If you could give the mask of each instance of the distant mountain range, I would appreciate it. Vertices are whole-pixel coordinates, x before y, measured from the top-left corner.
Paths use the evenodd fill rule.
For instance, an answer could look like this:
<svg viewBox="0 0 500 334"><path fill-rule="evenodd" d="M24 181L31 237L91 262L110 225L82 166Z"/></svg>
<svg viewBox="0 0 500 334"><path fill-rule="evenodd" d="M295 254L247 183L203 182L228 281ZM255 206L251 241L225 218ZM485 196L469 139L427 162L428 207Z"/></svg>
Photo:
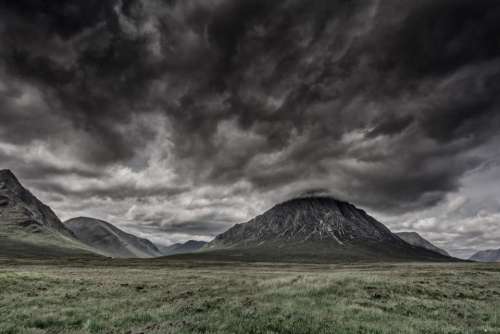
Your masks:
<svg viewBox="0 0 500 334"><path fill-rule="evenodd" d="M122 258L140 258L157 257L162 255L159 249L150 241L125 232L110 223L98 219L83 217L77 217L64 222L67 228L73 232L77 239L101 254L106 256Z"/></svg>
<svg viewBox="0 0 500 334"><path fill-rule="evenodd" d="M496 249L498 250L488 250L480 251L476 253L470 257L470 260L480 262L500 262L500 249Z"/></svg>
<svg viewBox="0 0 500 334"><path fill-rule="evenodd" d="M190 241L188 241L184 243L178 243L168 246L158 246L159 249L162 254L162 255L166 256L171 255L191 253L199 251L202 248L208 243L204 241L188 240Z"/></svg>
<svg viewBox="0 0 500 334"><path fill-rule="evenodd" d="M185 243L168 246L156 246L148 240L131 235L104 221L85 217L70 219L63 224L50 208L41 202L21 185L13 173L3 169L0 173L0 256L28 256L32 257L63 256L93 256L102 255L112 257L155 257L164 255L202 259L213 259L255 261L326 262L380 261L455 261L445 253L415 233L394 234L384 225L351 204L328 197L308 197L294 199L277 205L263 214L244 224L237 224L208 243L192 240Z"/></svg>
<svg viewBox="0 0 500 334"><path fill-rule="evenodd" d="M440 248L439 248L415 232L401 232L399 233L395 233L395 234L406 242L414 246L416 246L424 248L441 254L445 256L450 256L449 253L444 250Z"/></svg>

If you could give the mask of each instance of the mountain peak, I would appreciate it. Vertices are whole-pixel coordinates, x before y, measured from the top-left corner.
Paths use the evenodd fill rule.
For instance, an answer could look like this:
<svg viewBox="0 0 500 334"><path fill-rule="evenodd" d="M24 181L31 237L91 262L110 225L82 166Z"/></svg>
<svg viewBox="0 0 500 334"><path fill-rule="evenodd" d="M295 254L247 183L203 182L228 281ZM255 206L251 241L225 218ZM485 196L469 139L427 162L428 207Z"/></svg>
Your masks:
<svg viewBox="0 0 500 334"><path fill-rule="evenodd" d="M291 199L275 206L263 214L244 224L239 224L217 237L209 246L220 244L242 245L255 244L272 241L313 241L326 240L342 245L347 242L362 241L393 241L397 239L384 225L351 204L326 196L312 196Z"/></svg>
<svg viewBox="0 0 500 334"><path fill-rule="evenodd" d="M317 204L334 203L345 202L340 200L339 200L331 196L323 195L305 195L307 196L294 197L276 205L277 206L302 205L300 204L306 203Z"/></svg>
<svg viewBox="0 0 500 334"><path fill-rule="evenodd" d="M16 187L16 188L21 187L22 187L19 181L12 171L8 169L2 169L4 170L0 170L0 189Z"/></svg>
<svg viewBox="0 0 500 334"><path fill-rule="evenodd" d="M357 208L353 205L345 201L337 199L331 196L323 195L318 195L314 196L312 195L310 196L305 196L293 198L283 202L274 206L271 210L276 209L296 209L325 208L342 211L342 209L355 209L361 213L366 214L364 210Z"/></svg>
<svg viewBox="0 0 500 334"><path fill-rule="evenodd" d="M9 174L13 176L14 175L10 169L1 169L0 172L0 177L1 177L5 174Z"/></svg>

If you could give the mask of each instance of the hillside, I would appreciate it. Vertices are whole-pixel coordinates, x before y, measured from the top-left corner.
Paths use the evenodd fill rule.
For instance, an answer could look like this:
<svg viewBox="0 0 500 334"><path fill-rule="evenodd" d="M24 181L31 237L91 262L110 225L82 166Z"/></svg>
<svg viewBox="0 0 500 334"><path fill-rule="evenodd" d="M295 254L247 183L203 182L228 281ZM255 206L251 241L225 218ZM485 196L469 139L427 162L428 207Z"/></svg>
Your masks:
<svg viewBox="0 0 500 334"><path fill-rule="evenodd" d="M411 245L424 248L441 254L445 256L451 256L446 251L436 246L427 240L422 237L422 236L415 232L398 232L400 233L395 233L396 235Z"/></svg>
<svg viewBox="0 0 500 334"><path fill-rule="evenodd" d="M85 256L94 255L90 248L78 241L73 234L59 219L51 209L40 201L30 192L24 188L12 172L8 170L0 170L0 256L31 257Z"/></svg>
<svg viewBox="0 0 500 334"><path fill-rule="evenodd" d="M500 262L500 249L496 249L498 250L488 250L480 251L476 253L470 257L470 260L480 262Z"/></svg>
<svg viewBox="0 0 500 334"><path fill-rule="evenodd" d="M112 257L123 258L141 258L156 257L161 255L160 251L153 243L146 239L141 238L125 232L110 223L98 219L83 217L79 217L68 220L64 223L72 232L78 240L91 247L101 254Z"/></svg>

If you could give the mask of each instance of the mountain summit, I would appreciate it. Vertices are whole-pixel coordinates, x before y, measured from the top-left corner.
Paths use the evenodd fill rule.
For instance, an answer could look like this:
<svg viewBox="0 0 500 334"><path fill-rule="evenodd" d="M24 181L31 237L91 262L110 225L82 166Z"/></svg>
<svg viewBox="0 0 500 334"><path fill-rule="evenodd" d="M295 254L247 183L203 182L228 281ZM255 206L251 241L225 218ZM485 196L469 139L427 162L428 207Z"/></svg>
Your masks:
<svg viewBox="0 0 500 334"><path fill-rule="evenodd" d="M307 197L294 199L277 205L261 215L243 224L237 224L205 246L204 250L243 257L252 256L259 260L264 260L268 258L296 261L300 261L312 258L319 261L396 260L408 259L415 260L449 260L450 258L430 250L408 244L375 219L353 205L330 197Z"/></svg>

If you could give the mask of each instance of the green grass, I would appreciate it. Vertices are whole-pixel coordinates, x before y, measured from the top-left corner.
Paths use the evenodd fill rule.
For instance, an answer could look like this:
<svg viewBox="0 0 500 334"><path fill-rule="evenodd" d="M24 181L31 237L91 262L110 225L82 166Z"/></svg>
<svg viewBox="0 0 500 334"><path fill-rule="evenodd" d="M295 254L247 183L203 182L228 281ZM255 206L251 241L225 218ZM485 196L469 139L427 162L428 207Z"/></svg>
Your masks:
<svg viewBox="0 0 500 334"><path fill-rule="evenodd" d="M99 256L91 252L89 247L75 240L61 234L51 229L33 224L26 226L21 226L15 223L7 223L3 221L0 224L0 255L14 257L23 257L32 258L37 257L42 258L49 257L88 256Z"/></svg>
<svg viewBox="0 0 500 334"><path fill-rule="evenodd" d="M43 261L0 261L0 333L288 333L500 333L500 266L462 263L452 264L304 265L183 262L164 259L139 261L115 260Z"/></svg>

